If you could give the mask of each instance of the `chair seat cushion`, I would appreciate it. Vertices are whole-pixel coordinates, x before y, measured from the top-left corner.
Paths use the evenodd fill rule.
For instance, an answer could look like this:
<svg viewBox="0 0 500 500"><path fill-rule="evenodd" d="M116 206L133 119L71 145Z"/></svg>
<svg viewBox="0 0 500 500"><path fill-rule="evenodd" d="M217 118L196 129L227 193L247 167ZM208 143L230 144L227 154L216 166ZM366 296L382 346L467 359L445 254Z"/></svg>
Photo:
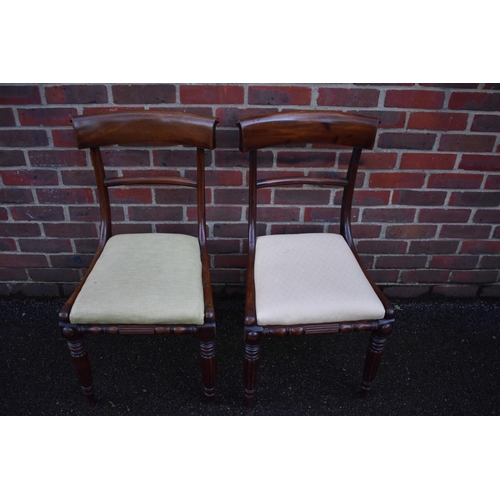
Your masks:
<svg viewBox="0 0 500 500"><path fill-rule="evenodd" d="M202 281L202 267L199 241L195 237L179 234L154 234L130 234L113 236L108 240L102 253L81 290L70 312L70 321L75 324L204 324L204 299Z"/></svg>
<svg viewBox="0 0 500 500"><path fill-rule="evenodd" d="M385 315L385 309L363 272L345 240L340 234L297 234L261 236L257 238L254 273L255 283L257 324L262 325L283 325L329 323L349 321L382 319Z"/></svg>

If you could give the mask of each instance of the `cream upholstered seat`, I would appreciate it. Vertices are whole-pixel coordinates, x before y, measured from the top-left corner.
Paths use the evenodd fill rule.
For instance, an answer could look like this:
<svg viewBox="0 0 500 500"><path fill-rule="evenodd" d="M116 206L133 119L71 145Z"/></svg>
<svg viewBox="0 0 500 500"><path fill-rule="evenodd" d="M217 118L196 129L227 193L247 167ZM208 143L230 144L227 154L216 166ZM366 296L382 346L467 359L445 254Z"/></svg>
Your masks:
<svg viewBox="0 0 500 500"><path fill-rule="evenodd" d="M344 238L336 234L294 234L263 236L257 238L254 270L257 320L259 325L282 325L330 323L349 321L382 319L385 314L385 309L361 269Z"/></svg>
<svg viewBox="0 0 500 500"><path fill-rule="evenodd" d="M197 238L181 234L154 234L130 234L113 236L108 241L99 259L87 279L71 310L70 319L73 324L187 324L202 325L204 321L204 301L202 279L202 267L199 242Z"/></svg>

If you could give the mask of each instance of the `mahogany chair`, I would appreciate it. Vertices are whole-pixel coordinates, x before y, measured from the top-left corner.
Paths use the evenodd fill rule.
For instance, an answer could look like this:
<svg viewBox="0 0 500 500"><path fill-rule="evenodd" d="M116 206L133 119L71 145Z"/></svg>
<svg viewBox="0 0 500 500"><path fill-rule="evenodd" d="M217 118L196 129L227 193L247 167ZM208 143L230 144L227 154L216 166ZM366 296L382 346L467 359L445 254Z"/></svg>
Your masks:
<svg viewBox="0 0 500 500"><path fill-rule="evenodd" d="M179 112L142 111L76 117L72 119L79 149L90 148L90 155L95 175L100 207L101 230L97 251L83 279L59 313L59 323L63 336L67 341L79 382L91 405L95 403L91 370L83 339L84 334L198 334L201 348L201 368L206 400L210 404L214 402L215 388L215 319L209 269L209 259L206 243L204 150L215 148L215 129L218 119ZM113 235L109 193L109 188L134 185L183 186L196 189L197 195L198 236L169 233L125 234ZM197 179L164 175L109 177L105 174L100 147L115 145L149 144L153 146L180 145L197 149Z"/></svg>
<svg viewBox="0 0 500 500"><path fill-rule="evenodd" d="M358 165L363 148L373 149L379 119L323 111L294 111L241 120L237 124L240 130L240 151L249 153L249 224L247 282L244 336L244 370L245 404L251 408L255 395L258 364L262 337L291 335L367 331L372 331L365 362L360 395L366 397L377 371L386 340L392 329L394 320L394 309L364 269L356 250L351 230L351 209ZM340 213L340 234L326 233L274 234L257 237L257 189L299 185L328 186L343 189ZM257 167L258 150L279 146L318 144L340 145L352 147L350 162L345 176L306 176L258 178Z"/></svg>

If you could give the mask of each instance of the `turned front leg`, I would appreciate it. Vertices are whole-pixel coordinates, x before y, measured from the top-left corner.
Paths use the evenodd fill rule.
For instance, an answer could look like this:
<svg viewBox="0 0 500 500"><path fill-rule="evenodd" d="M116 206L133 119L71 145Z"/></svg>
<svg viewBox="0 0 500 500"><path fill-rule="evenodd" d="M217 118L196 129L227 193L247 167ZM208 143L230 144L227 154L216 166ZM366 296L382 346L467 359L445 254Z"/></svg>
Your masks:
<svg viewBox="0 0 500 500"><path fill-rule="evenodd" d="M245 399L245 405L252 408L254 400L256 387L261 341L261 333L258 331L254 331L245 329L244 340L244 377Z"/></svg>
<svg viewBox="0 0 500 500"><path fill-rule="evenodd" d="M76 371L77 377L84 393L87 397L90 405L92 406L96 404L93 388L93 383L90 364L88 355L86 351L84 342L83 335L77 334L76 331L70 328L62 328L62 335L66 338L74 366Z"/></svg>
<svg viewBox="0 0 500 500"><path fill-rule="evenodd" d="M204 393L207 404L214 404L215 400L215 387L216 369L215 346L215 326L211 326L209 327L201 328L199 332L201 355L201 366L204 389Z"/></svg>

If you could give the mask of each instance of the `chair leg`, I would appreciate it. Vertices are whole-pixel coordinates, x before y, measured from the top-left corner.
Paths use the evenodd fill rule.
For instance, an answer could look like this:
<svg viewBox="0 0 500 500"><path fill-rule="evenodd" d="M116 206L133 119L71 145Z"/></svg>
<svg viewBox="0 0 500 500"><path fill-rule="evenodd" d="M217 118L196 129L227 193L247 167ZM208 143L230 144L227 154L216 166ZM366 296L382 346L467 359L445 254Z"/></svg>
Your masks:
<svg viewBox="0 0 500 500"><path fill-rule="evenodd" d="M207 404L212 405L215 401L215 384L216 370L215 347L215 326L209 326L200 328L199 335L201 354L201 367L204 389L204 393Z"/></svg>
<svg viewBox="0 0 500 500"><path fill-rule="evenodd" d="M93 384L91 370L89 359L85 347L83 336L76 333L73 329L67 328L62 328L63 336L66 338L78 379L84 393L87 397L90 405L94 406L96 402L93 389Z"/></svg>
<svg viewBox="0 0 500 500"><path fill-rule="evenodd" d="M372 332L366 357L360 394L361 399L366 397L376 376L386 342L388 337L392 330L392 324L393 323L383 325Z"/></svg>
<svg viewBox="0 0 500 500"><path fill-rule="evenodd" d="M256 388L261 339L261 333L257 331L247 330L245 327L244 341L245 345L244 358L244 377L245 399L245 406L251 408L253 405Z"/></svg>

